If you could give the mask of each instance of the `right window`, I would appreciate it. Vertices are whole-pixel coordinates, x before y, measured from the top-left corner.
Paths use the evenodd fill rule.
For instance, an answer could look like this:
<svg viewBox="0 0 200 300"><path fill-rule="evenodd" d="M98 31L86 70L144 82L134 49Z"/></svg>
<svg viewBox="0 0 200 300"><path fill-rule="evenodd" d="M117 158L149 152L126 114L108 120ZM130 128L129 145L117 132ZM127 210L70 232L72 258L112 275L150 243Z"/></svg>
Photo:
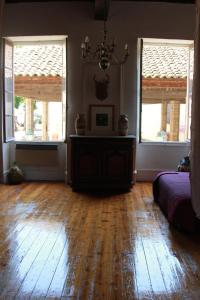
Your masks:
<svg viewBox="0 0 200 300"><path fill-rule="evenodd" d="M140 125L140 142L185 142L190 139L191 107L192 91L193 69L193 62L194 50L193 41L170 40L156 39L141 39L141 80Z"/></svg>

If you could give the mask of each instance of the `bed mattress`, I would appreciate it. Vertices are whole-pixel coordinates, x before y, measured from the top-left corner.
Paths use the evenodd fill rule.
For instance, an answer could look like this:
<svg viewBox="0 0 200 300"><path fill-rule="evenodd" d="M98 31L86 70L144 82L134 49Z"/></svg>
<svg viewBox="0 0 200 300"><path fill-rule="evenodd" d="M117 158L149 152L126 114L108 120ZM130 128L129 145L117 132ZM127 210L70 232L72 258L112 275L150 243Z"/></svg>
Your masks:
<svg viewBox="0 0 200 300"><path fill-rule="evenodd" d="M160 172L156 177L153 183L153 193L155 202L158 204L170 223L178 227L183 230L189 231L191 232L197 230L198 222L193 209L191 199L191 190L190 185L189 172Z"/></svg>

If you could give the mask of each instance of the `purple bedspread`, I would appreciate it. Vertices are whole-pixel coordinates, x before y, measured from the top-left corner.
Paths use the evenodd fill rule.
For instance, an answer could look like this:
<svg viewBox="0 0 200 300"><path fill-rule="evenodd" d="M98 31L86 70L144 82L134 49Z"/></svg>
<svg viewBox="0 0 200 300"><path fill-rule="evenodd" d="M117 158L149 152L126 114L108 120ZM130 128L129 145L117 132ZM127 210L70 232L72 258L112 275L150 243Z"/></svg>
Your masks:
<svg viewBox="0 0 200 300"><path fill-rule="evenodd" d="M166 216L169 222L179 227L180 228L190 232L195 230L197 226L197 220L194 212L192 207L191 198L191 194L189 174L188 172L160 172L156 177L153 183L153 191L154 199L158 204Z"/></svg>

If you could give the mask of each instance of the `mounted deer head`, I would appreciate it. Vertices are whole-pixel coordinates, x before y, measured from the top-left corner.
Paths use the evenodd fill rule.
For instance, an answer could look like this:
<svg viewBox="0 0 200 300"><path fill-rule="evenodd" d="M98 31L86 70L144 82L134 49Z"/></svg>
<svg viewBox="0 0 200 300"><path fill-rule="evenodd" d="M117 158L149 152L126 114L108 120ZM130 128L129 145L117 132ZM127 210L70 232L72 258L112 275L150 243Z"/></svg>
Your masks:
<svg viewBox="0 0 200 300"><path fill-rule="evenodd" d="M109 79L109 75L107 74L106 73L106 77L100 80L96 80L96 76L95 74L93 78L95 83L96 98L102 101L106 99L108 96L108 89Z"/></svg>

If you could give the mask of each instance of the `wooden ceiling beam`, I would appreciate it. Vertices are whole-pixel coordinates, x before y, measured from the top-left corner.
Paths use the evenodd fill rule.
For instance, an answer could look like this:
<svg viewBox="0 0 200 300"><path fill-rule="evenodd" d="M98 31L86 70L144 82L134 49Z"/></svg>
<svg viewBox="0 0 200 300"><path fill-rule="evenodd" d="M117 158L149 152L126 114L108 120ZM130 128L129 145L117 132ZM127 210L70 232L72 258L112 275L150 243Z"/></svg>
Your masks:
<svg viewBox="0 0 200 300"><path fill-rule="evenodd" d="M56 0L5 0L6 3L19 3L23 2L27 3L36 2L56 2ZM77 1L75 0L59 0L59 2L72 2ZM85 1L93 2L93 0L78 0L80 2L87 2Z"/></svg>
<svg viewBox="0 0 200 300"><path fill-rule="evenodd" d="M105 22L108 18L110 5L110 0L95 0L95 17L94 15L95 20L105 20Z"/></svg>
<svg viewBox="0 0 200 300"><path fill-rule="evenodd" d="M126 1L135 2L142 2L140 1L147 2L162 2L175 3L190 4L194 4L195 2L195 0L128 0ZM105 8L104 5L104 3L105 1L109 3L110 3L110 0L80 0L78 1L84 2L86 1L95 2L95 17L97 13L97 18L96 17L94 18L98 20L98 15L98 10L100 10L100 8L97 8L101 5L103 5L103 13ZM35 2L55 2L55 0L5 0L5 3L17 3L24 2L28 3ZM70 2L77 1L75 0L60 0L58 1ZM114 0L117 1L122 1L120 0ZM109 11L109 7L108 5L108 9ZM107 10L107 14L108 16L108 12ZM97 12L96 11L97 9ZM102 12L101 14L102 15Z"/></svg>
<svg viewBox="0 0 200 300"><path fill-rule="evenodd" d="M131 1L138 2L142 2L140 1L149 2L161 2L174 3L189 4L194 4L195 2L195 0L133 0Z"/></svg>

